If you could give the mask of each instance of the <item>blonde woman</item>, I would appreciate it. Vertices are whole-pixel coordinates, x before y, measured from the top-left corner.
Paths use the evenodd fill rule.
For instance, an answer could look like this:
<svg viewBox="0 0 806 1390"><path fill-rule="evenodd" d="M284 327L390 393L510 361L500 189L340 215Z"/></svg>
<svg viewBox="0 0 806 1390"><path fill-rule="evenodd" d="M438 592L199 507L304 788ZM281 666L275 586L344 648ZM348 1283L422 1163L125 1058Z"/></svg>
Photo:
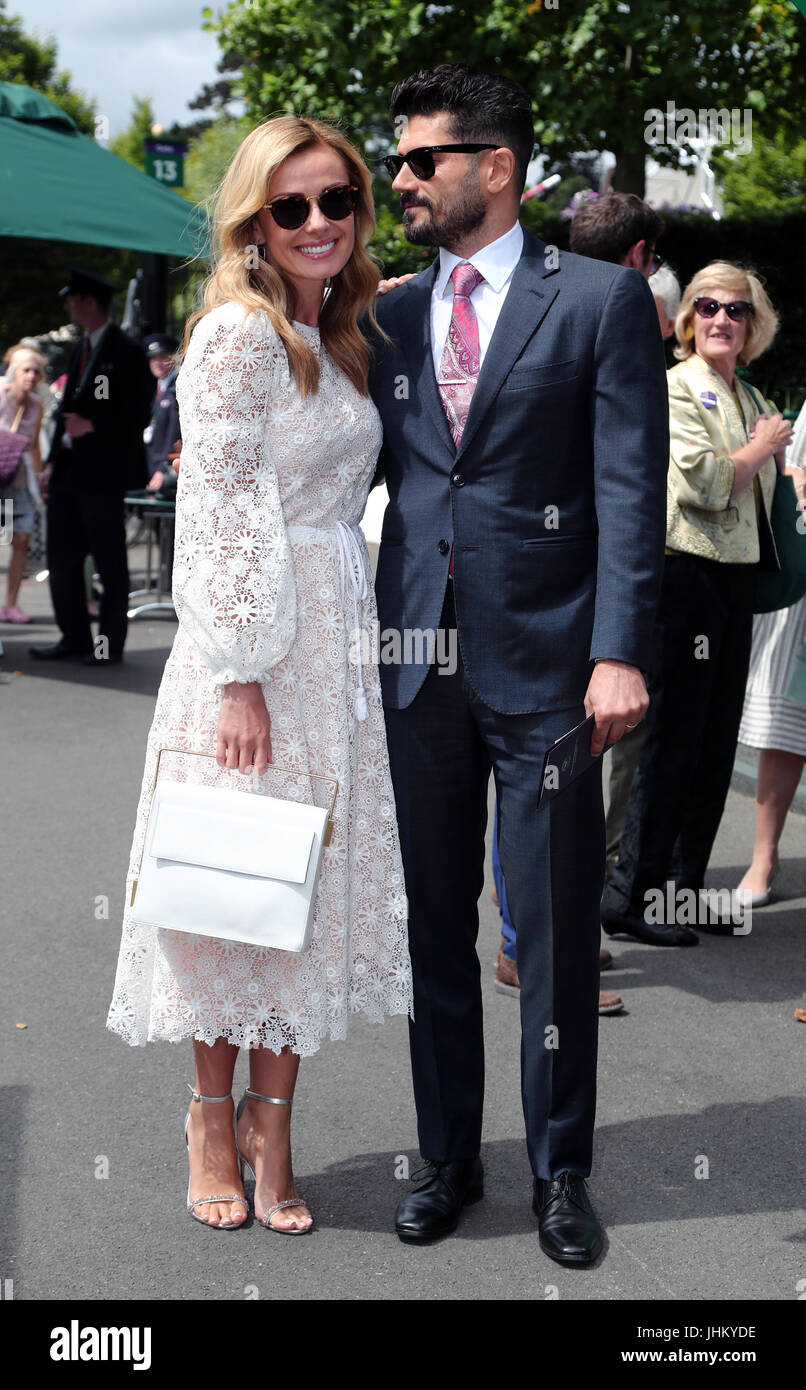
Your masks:
<svg viewBox="0 0 806 1390"><path fill-rule="evenodd" d="M195 1078L186 1129L190 1164L188 1208L196 1219L220 1228L240 1226L248 1215L237 1164L239 1153L255 1172L255 1216L273 1231L300 1235L314 1220L295 1187L290 1149L290 1110L300 1058L316 1052L324 1038L344 1038L350 1012L374 1021L411 1010L411 977L406 936L406 906L377 669L350 660L354 627L371 629L376 613L365 544L358 528L381 442L379 417L366 392L370 355L358 321L371 312L379 275L365 248L374 229L369 172L343 135L317 120L279 116L252 131L237 152L220 189L214 219L215 262L201 311L189 320L177 390L184 446L178 487L174 593L180 626L163 677L151 730L131 860L131 879L139 860L157 751L165 745L216 753L215 761L173 756L165 768L174 776L241 786L257 794L293 795L301 781L271 772L270 764L339 778L335 833L324 858L311 945L300 956L201 936L138 928L126 918L109 1026L129 1041L194 1039ZM249 1050L250 1082L233 1127L232 1070L240 1047Z"/></svg>
<svg viewBox="0 0 806 1390"><path fill-rule="evenodd" d="M0 622L20 624L31 622L31 617L20 608L17 602L35 517L35 499L29 469L38 475L43 470L39 444L39 434L42 418L42 405L36 390L44 377L45 359L32 349L20 347L10 355L5 376L0 379L0 428L17 431L28 439L28 446L11 481L0 489L0 500L12 503L13 531L11 553L6 584L6 605L0 609Z"/></svg>
<svg viewBox="0 0 806 1390"><path fill-rule="evenodd" d="M627 934L654 945L692 946L700 939L691 926L691 894L677 898L686 909L668 911L667 879L695 894L695 922L699 929L732 932L732 924L702 910L698 899L730 783L750 655L755 590L760 566L774 565L769 519L777 468L782 469L790 432L787 423L735 374L737 366L751 364L774 340L778 318L757 276L747 269L718 261L699 271L685 289L675 325L679 363L669 371L670 461L667 479L667 548L659 614L660 648L651 683L645 740L632 785L618 859L603 897L602 920L606 932Z"/></svg>

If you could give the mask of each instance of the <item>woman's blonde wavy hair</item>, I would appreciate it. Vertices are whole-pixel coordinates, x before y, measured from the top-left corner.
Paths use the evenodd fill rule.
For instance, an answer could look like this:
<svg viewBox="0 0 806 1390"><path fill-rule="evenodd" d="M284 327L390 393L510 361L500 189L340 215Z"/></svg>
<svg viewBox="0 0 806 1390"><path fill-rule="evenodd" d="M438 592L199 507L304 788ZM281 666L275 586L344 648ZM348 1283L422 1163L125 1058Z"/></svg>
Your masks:
<svg viewBox="0 0 806 1390"><path fill-rule="evenodd" d="M215 196L213 210L213 267L203 289L203 307L188 317L180 356L186 352L194 324L216 305L231 301L243 305L245 312L265 310L284 345L291 370L303 398L318 388L320 363L315 352L293 326L295 302L292 282L271 261L269 249L265 247L266 259L257 257L253 219L266 202L271 178L288 157L317 144L327 145L343 158L349 170L349 181L360 189L355 216L355 246L348 262L332 280L319 319L320 340L360 393L366 395L372 352L357 323L366 312L375 328L374 303L380 271L367 246L375 231L370 172L356 150L337 129L315 118L288 115L272 118L251 131L237 151Z"/></svg>
<svg viewBox="0 0 806 1390"><path fill-rule="evenodd" d="M34 359L43 379L47 368L47 360L37 349L19 345L15 345L6 356L7 363L5 377L6 382L10 382L23 363L29 359Z"/></svg>
<svg viewBox="0 0 806 1390"><path fill-rule="evenodd" d="M725 262L719 261L710 264L697 272L684 290L679 311L675 321L675 335L678 342L673 354L680 360L685 360L695 352L693 334L694 300L709 290L718 289L724 291L739 290L753 303L753 312L746 321L747 329L744 347L737 358L738 365L747 365L760 355L770 346L778 330L779 318L760 280L753 271Z"/></svg>

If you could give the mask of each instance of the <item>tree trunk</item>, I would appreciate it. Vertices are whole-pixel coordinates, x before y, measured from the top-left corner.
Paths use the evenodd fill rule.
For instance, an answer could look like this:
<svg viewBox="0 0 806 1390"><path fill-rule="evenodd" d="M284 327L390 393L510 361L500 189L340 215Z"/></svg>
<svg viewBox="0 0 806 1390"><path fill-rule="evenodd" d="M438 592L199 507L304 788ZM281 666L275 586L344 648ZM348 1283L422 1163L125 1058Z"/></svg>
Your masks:
<svg viewBox="0 0 806 1390"><path fill-rule="evenodd" d="M620 192L633 193L641 198L645 197L645 165L647 150L643 148L637 151L617 152L616 165L613 171L611 182L611 187Z"/></svg>

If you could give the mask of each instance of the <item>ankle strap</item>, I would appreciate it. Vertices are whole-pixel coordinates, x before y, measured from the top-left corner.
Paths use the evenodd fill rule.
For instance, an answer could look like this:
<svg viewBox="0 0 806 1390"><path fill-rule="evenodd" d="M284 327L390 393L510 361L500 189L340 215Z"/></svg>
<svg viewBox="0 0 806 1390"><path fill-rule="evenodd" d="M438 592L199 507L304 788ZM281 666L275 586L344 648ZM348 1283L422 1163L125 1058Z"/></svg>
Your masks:
<svg viewBox="0 0 806 1390"><path fill-rule="evenodd" d="M246 1091L246 1095L252 1098L274 1104L292 1106L292 1098L280 1098L267 1096L256 1092L247 1087Z"/></svg>
<svg viewBox="0 0 806 1390"><path fill-rule="evenodd" d="M210 1103L222 1103L232 1098L231 1092L224 1096L220 1097L210 1097L197 1092L189 1083L186 1083L188 1089L191 1093L192 1100Z"/></svg>

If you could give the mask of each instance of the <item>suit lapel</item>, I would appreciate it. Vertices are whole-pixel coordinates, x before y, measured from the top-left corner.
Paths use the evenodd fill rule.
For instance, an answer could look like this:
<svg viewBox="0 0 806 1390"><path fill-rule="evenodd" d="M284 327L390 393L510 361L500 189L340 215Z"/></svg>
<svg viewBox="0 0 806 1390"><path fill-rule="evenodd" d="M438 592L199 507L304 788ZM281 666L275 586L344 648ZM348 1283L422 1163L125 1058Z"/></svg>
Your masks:
<svg viewBox="0 0 806 1390"><path fill-rule="evenodd" d="M107 355L113 348L113 325L108 323L91 351L83 379L85 383L91 382L96 372L96 367L101 354Z"/></svg>
<svg viewBox="0 0 806 1390"><path fill-rule="evenodd" d="M62 409L71 396L75 394L79 384L79 366L81 355L83 338L74 347L71 354L65 386L63 394L63 402Z"/></svg>
<svg viewBox="0 0 806 1390"><path fill-rule="evenodd" d="M523 253L516 267L483 362L472 398L459 449L456 455L457 459L466 451L479 425L528 341L538 329L559 294L559 284L549 279L559 273L557 269L547 270L543 243L525 231Z"/></svg>
<svg viewBox="0 0 806 1390"><path fill-rule="evenodd" d="M403 299L393 336L397 337L412 368L412 380L415 384L417 397L421 400L431 419L439 440L448 452L451 464L456 452L439 393L434 371L431 338L431 301L433 286L439 266L438 256L427 272L415 282L411 282Z"/></svg>

